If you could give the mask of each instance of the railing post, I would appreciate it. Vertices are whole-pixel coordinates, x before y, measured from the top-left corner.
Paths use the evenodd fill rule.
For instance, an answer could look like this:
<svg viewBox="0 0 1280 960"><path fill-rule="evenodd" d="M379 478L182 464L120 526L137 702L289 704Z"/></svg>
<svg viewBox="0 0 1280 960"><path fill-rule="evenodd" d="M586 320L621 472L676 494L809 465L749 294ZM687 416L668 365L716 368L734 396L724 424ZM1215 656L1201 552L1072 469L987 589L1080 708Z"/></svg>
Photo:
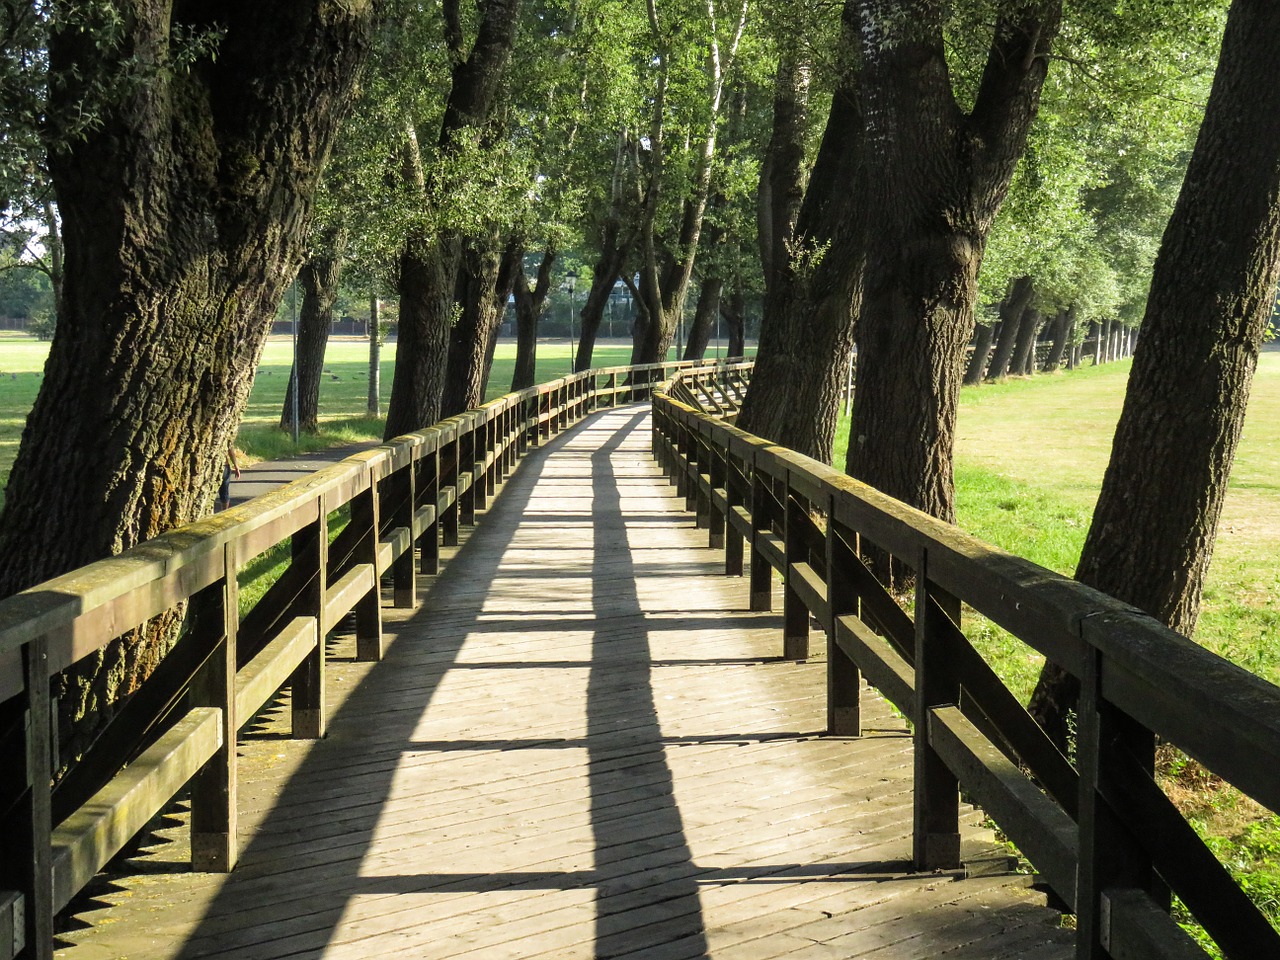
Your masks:
<svg viewBox="0 0 1280 960"><path fill-rule="evenodd" d="M485 484L486 509L490 498L496 496L500 473L505 456L505 450L500 442L502 432L499 428L499 415L490 418L486 424L485 469L486 486Z"/></svg>
<svg viewBox="0 0 1280 960"><path fill-rule="evenodd" d="M744 571L744 537L740 530L732 521L734 514L734 507L742 505L743 497L738 481L745 479L730 461L731 453L726 449L725 456L726 523L725 534L725 575L730 576L742 576Z"/></svg>
<svg viewBox="0 0 1280 960"><path fill-rule="evenodd" d="M685 496L685 511L695 514L695 525L699 528L706 528L705 518L701 506L702 445L695 427L686 422L683 426L683 440L688 452L687 458L689 469L685 474L686 479Z"/></svg>
<svg viewBox="0 0 1280 960"><path fill-rule="evenodd" d="M444 546L457 546L459 541L459 515L460 511L459 476L460 470L459 439L455 429L454 438L443 448L440 466L441 471L440 482L447 487L452 486L452 495L450 504L442 513L440 518L441 538Z"/></svg>
<svg viewBox="0 0 1280 960"><path fill-rule="evenodd" d="M786 495L785 518L784 524L785 554L783 614L784 628L784 658L790 660L803 660L809 656L810 633L810 614L792 583L792 568L795 563L808 561L808 545L801 533L800 514L807 509L791 491L788 479Z"/></svg>
<svg viewBox="0 0 1280 960"><path fill-rule="evenodd" d="M468 424L465 430L460 422L457 452L457 479L459 495L459 513L458 522L465 526L473 526L475 522L475 513L477 506L477 484L475 480L476 448L476 430L473 424ZM465 491L462 482L463 476L467 481Z"/></svg>
<svg viewBox="0 0 1280 960"><path fill-rule="evenodd" d="M419 572L425 575L435 575L439 573L440 537L439 488L440 453L437 439L437 447L418 461L418 475L417 484L420 491L420 500L423 505L430 505L432 518L421 533L418 543L420 552Z"/></svg>
<svg viewBox="0 0 1280 960"><path fill-rule="evenodd" d="M724 489L727 496L727 450L719 450L708 437L709 474L708 519L709 547L713 549L724 549L725 543L726 514L716 505L716 491Z"/></svg>
<svg viewBox="0 0 1280 960"><path fill-rule="evenodd" d="M1106 701L1101 693L1105 663L1101 651L1089 644L1085 620L1084 664L1078 713L1077 760L1079 775L1078 849L1079 853L1076 898L1077 926L1077 960L1109 960L1110 920L1103 914L1102 895L1110 888L1135 888L1152 892L1154 877L1150 858L1101 796L1108 766L1138 759L1152 772L1155 742L1151 732Z"/></svg>
<svg viewBox="0 0 1280 960"><path fill-rule="evenodd" d="M302 611L315 616L319 626L317 646L295 670L290 681L293 736L302 739L321 739L325 734L327 725L325 687L325 643L330 627L325 614L328 561L328 512L326 498L322 495L316 499L317 518L294 534L292 540L293 564L301 566L308 585L302 599Z"/></svg>
<svg viewBox="0 0 1280 960"><path fill-rule="evenodd" d="M418 499L417 490L417 477L419 460L415 457L400 470L396 471L388 478L394 509L393 525L397 528L407 528L411 534L408 548L393 561L392 570L393 588L393 603L396 608L411 609L416 606L415 549L419 540L412 535Z"/></svg>
<svg viewBox="0 0 1280 960"><path fill-rule="evenodd" d="M216 707L222 711L222 745L190 782L190 836L192 869L197 872L230 872L238 858L237 743L239 720L236 714L236 695L235 682L237 666L236 639L238 622L237 541L231 541L223 545L223 577L192 599L197 627L203 632L212 652L191 685L192 706Z"/></svg>
<svg viewBox="0 0 1280 960"><path fill-rule="evenodd" d="M858 666L843 650L836 641L841 616L858 613L858 602L855 583L851 573L851 564L861 562L857 557L856 548L848 543L835 519L835 496L829 501L827 532L825 544L828 592L831 620L827 638L827 733L834 736L861 736L861 678Z"/></svg>
<svg viewBox="0 0 1280 960"><path fill-rule="evenodd" d="M928 578L928 552L921 549L916 567L915 624L915 711L913 716L914 776L913 859L917 870L954 869L960 864L959 789L957 778L933 749L929 739L929 725L932 707L959 704L959 681L948 642L948 634L939 618L953 616L958 624L958 604L943 592L934 590Z"/></svg>
<svg viewBox="0 0 1280 960"><path fill-rule="evenodd" d="M753 611L768 611L772 609L772 596L773 590L772 569L756 543L761 532L771 532L773 522L772 511L769 505L769 493L765 485L769 478L753 466L752 475L752 538L750 560L749 591L749 609Z"/></svg>
<svg viewBox="0 0 1280 960"><path fill-rule="evenodd" d="M372 588L356 602L356 660L362 662L376 662L382 660L383 648L380 578L377 571L380 542L380 502L378 481L370 468L368 475L368 488L353 499L351 507L351 522L363 530L355 555L356 563L370 563L374 570Z"/></svg>
<svg viewBox="0 0 1280 960"><path fill-rule="evenodd" d="M53 954L53 920L51 783L53 778L53 747L55 735L51 705L47 639L42 636L22 646L23 686L19 718L24 735L8 740L14 751L4 757L4 770L17 772L26 781L14 807L6 819L6 829L0 839L0 905L7 911L13 927L14 945L22 944L16 953L23 960L50 960ZM9 900L3 895L12 890L17 896Z"/></svg>

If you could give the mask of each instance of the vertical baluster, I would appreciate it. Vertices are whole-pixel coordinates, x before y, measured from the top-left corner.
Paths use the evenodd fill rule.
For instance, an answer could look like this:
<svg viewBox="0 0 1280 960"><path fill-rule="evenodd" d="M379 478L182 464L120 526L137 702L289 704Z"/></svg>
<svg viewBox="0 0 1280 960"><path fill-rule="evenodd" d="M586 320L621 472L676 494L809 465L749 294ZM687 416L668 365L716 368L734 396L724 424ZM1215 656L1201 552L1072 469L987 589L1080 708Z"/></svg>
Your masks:
<svg viewBox="0 0 1280 960"><path fill-rule="evenodd" d="M915 627L915 656L914 773L913 859L918 870L951 869L959 866L960 845L959 824L959 786L956 778L929 743L929 716L932 707L959 704L959 682L948 641L948 634L939 619L951 615L958 624L958 604L945 593L934 588L928 578L928 553L922 548L916 568Z"/></svg>
<svg viewBox="0 0 1280 960"><path fill-rule="evenodd" d="M729 576L742 576L744 571L744 536L732 520L734 513L734 507L742 505L743 501L741 486L745 479L731 459L732 454L726 450L725 457L726 481L725 485L727 505L726 511L725 548L725 574Z"/></svg>
<svg viewBox="0 0 1280 960"><path fill-rule="evenodd" d="M457 487L459 494L459 512L458 521L460 525L474 526L477 494L475 479L476 447L476 428L469 415L458 427L457 456Z"/></svg>
<svg viewBox="0 0 1280 960"><path fill-rule="evenodd" d="M302 739L318 739L324 737L327 723L325 689L325 643L330 627L325 612L328 560L327 500L322 494L316 501L317 518L294 534L292 540L293 563L302 567L307 585L301 600L301 612L315 617L319 626L317 648L312 651L293 673L290 682L292 690L291 707L293 735Z"/></svg>
<svg viewBox="0 0 1280 960"><path fill-rule="evenodd" d="M356 624L356 660L363 662L376 662L382 659L383 643L380 578L378 574L378 554L380 546L380 507L379 484L374 472L371 468L368 472L368 488L353 498L351 505L351 522L362 532L355 549L355 562L371 564L374 570L372 588L355 604Z"/></svg>
<svg viewBox="0 0 1280 960"><path fill-rule="evenodd" d="M431 519L421 533L418 544L420 552L419 571L425 575L435 575L439 573L440 532L441 528L439 508L439 480L440 460L439 439L438 435L434 438L433 449L421 457L419 461L417 485L421 491L420 498L422 504L431 506Z"/></svg>
<svg viewBox="0 0 1280 960"><path fill-rule="evenodd" d="M239 720L236 714L235 678L237 666L236 641L238 621L237 540L223 545L223 577L192 598L193 622L212 652L190 686L191 705L215 707L222 711L222 745L190 783L190 833L192 869L198 872L229 872L238 859L237 754L236 750Z"/></svg>
<svg viewBox="0 0 1280 960"><path fill-rule="evenodd" d="M807 515L807 504L791 493L788 486L785 503L785 554L783 610L784 632L784 659L803 660L809 656L810 631L810 614L793 584L792 564L809 561L808 546L802 527L802 516Z"/></svg>
<svg viewBox="0 0 1280 960"><path fill-rule="evenodd" d="M393 586L393 603L396 608L411 609L416 605L416 578L414 566L415 550L419 539L413 535L418 499L417 477L419 460L416 456L418 450L415 446L410 452L411 460L388 478L389 495L394 506L393 527L408 529L410 536L408 548L393 561L392 570Z"/></svg>
<svg viewBox="0 0 1280 960"><path fill-rule="evenodd" d="M459 541L460 504L459 485L460 462L459 457L459 439L455 428L451 438L442 451L440 466L441 471L440 480L441 485L451 489L452 495L450 504L442 513L440 525L442 544L448 547L457 546Z"/></svg>
<svg viewBox="0 0 1280 960"><path fill-rule="evenodd" d="M770 532L774 521L767 484L769 478L753 464L752 477L752 503L751 512L753 529L750 560L749 609L753 611L768 611L772 609L772 596L773 590L772 569L759 548L757 541L761 533Z"/></svg>
<svg viewBox="0 0 1280 960"><path fill-rule="evenodd" d="M830 735L861 737L861 716L860 705L861 679L858 667L836 642L840 616L858 613L858 600L850 565L860 562L856 554L856 545L851 545L835 519L833 496L829 506L826 542L826 558L828 593L831 621L827 636L827 730Z"/></svg>
<svg viewBox="0 0 1280 960"><path fill-rule="evenodd" d="M726 514L716 503L716 491L724 489L727 494L727 451L717 448L713 438L708 437L709 477L710 493L708 497L708 546L713 549L723 549L725 545Z"/></svg>

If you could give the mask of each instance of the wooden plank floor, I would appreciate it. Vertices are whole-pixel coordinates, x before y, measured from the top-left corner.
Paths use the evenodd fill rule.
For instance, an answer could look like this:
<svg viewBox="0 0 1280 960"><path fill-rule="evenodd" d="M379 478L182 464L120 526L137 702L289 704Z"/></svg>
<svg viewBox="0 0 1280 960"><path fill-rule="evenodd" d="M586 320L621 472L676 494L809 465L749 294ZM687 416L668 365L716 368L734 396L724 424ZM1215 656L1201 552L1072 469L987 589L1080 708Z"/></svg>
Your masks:
<svg viewBox="0 0 1280 960"><path fill-rule="evenodd" d="M648 408L631 407L596 415L526 460L480 525L431 584L419 612L385 611L393 643L381 665L357 665L341 640L333 645L330 734L317 744L285 739L283 707L262 718L242 748L242 861L230 877L188 873L180 804L135 855L83 897L58 955L69 958L467 958L471 960L602 958L754 960L1065 958L1071 954L1069 935L1023 876L912 875L908 870L912 755L904 723L873 693L864 738L824 738L824 663L782 662L779 616L745 612L746 582L719 576L720 564L649 457ZM991 836L970 813L964 849L975 861L996 854Z"/></svg>

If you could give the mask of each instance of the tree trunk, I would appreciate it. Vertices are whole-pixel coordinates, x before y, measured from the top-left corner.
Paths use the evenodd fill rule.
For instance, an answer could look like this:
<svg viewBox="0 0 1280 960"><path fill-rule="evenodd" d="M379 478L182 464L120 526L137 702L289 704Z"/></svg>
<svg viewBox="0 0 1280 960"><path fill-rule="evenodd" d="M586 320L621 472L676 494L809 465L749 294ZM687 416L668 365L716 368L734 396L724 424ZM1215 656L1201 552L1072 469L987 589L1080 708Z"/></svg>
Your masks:
<svg viewBox="0 0 1280 960"><path fill-rule="evenodd" d="M1280 109L1280 87L1272 82L1280 50L1280 8L1266 0L1234 0L1229 11L1220 59L1203 121L1184 182L1156 262L1142 329L1106 474L1076 575L1078 579L1148 613L1187 636L1194 631L1233 459L1242 429L1251 383L1280 275L1280 127L1273 122ZM1032 714L1061 742L1078 692L1078 680L1048 664L1031 701Z"/></svg>
<svg viewBox="0 0 1280 960"><path fill-rule="evenodd" d="M986 380L1000 380L1007 374L1016 346L1024 317L1034 292L1034 285L1029 277L1024 276L1013 281L1005 298L999 306L1000 327L994 354L986 373Z"/></svg>
<svg viewBox="0 0 1280 960"><path fill-rule="evenodd" d="M520 390L533 385L536 381L536 352L538 323L544 311L550 288L550 274L556 258L556 252L549 246L544 252L538 268L535 288L530 288L522 266L516 273L513 290L515 296L517 321L517 353L511 390Z"/></svg>
<svg viewBox="0 0 1280 960"><path fill-rule="evenodd" d="M1052 344L1043 367L1043 372L1057 372L1061 366L1065 352L1066 353L1071 324L1069 319L1070 311L1062 308L1052 322Z"/></svg>
<svg viewBox="0 0 1280 960"><path fill-rule="evenodd" d="M314 434L318 431L318 406L321 378L327 341L332 327L332 310L337 298L341 272L342 240L338 235L322 245L328 248L308 259L299 270L297 280L303 294L298 320L297 341L297 364L291 370L279 427L288 432L293 432L294 390L298 385L298 430Z"/></svg>
<svg viewBox="0 0 1280 960"><path fill-rule="evenodd" d="M0 597L137 544L209 511L229 447L248 395L271 317L301 258L315 187L368 47L372 5L299 3L273 7L233 3L217 11L222 36L217 57L181 70L157 66L144 83L118 85L118 98L103 106L99 124L48 154L62 219L66 270L56 334L8 483L0 530ZM133 8L119 49L78 28L75 17L48 39L53 110L68 112L98 83L113 83L125 61L157 65L174 63L173 37L203 31L209 24L184 20L185 8ZM162 655L169 633L136 632L87 659L69 680L62 707L86 738L97 712L136 687Z"/></svg>
<svg viewBox="0 0 1280 960"><path fill-rule="evenodd" d="M581 332L576 355L576 370L585 370L591 367L595 343L604 312L623 264L629 251L629 243L623 240L618 222L614 222L606 226L599 256L593 268L592 281L586 300L580 314Z"/></svg>
<svg viewBox="0 0 1280 960"><path fill-rule="evenodd" d="M726 355L727 359L743 358L745 350L745 298L739 281L733 286L728 296L721 300L721 312L727 328L728 340Z"/></svg>
<svg viewBox="0 0 1280 960"><path fill-rule="evenodd" d="M723 279L717 276L711 276L703 280L693 322L691 326L683 360L703 360L719 315L724 283Z"/></svg>
<svg viewBox="0 0 1280 960"><path fill-rule="evenodd" d="M848 67L836 90L818 154L792 235L788 233L791 222L787 206L775 201L773 229L776 264L766 290L756 366L737 426L829 464L832 460L835 429L853 342L853 314L861 295L866 220L861 203L863 128L856 73ZM775 117L775 144L782 144L786 156L793 156L795 131L779 135L792 109L782 86L781 119ZM850 44L858 31L853 2L844 7L844 32ZM783 192L785 182L775 178L774 198Z"/></svg>
<svg viewBox="0 0 1280 960"><path fill-rule="evenodd" d="M483 238L474 238L465 244L458 274L455 299L462 309L451 330L445 386L441 406L441 416L448 417L480 405L487 381L490 347L502 317L496 302L505 250L496 231Z"/></svg>
<svg viewBox="0 0 1280 960"><path fill-rule="evenodd" d="M433 237L418 234L408 238L400 259L400 318L395 370L384 436L390 438L425 427L440 419L446 381L454 293L463 247L462 238L449 229ZM437 141L437 153L443 157L457 153L466 131L485 126L500 96L518 25L521 0L486 0L480 6L480 25L470 53L463 59L456 48L450 88ZM424 185L423 166L418 159L416 137L409 130L405 171L407 185L429 197L435 189L447 189L447 184Z"/></svg>
<svg viewBox="0 0 1280 960"><path fill-rule="evenodd" d="M1020 326L1012 360L1010 364L1010 370L1013 375L1027 375L1027 369L1034 367L1035 348L1043 319L1040 311L1034 308L1028 308L1024 313Z"/></svg>
<svg viewBox="0 0 1280 960"><path fill-rule="evenodd" d="M993 345L997 323L993 323L977 325L973 346L973 350L964 377L963 384L973 386L981 383Z"/></svg>
<svg viewBox="0 0 1280 960"><path fill-rule="evenodd" d="M793 240L806 193L807 175L805 159L805 141L808 130L808 110L810 86L810 66L806 56L798 47L784 51L779 60L774 85L773 126L760 179L761 195L766 199L758 213L762 270L767 291L775 284L788 258L788 246Z"/></svg>
<svg viewBox="0 0 1280 960"><path fill-rule="evenodd" d="M369 348L367 403L366 412L369 417L374 418L380 416L381 382L381 346L382 342L380 301L375 291L370 297Z"/></svg>

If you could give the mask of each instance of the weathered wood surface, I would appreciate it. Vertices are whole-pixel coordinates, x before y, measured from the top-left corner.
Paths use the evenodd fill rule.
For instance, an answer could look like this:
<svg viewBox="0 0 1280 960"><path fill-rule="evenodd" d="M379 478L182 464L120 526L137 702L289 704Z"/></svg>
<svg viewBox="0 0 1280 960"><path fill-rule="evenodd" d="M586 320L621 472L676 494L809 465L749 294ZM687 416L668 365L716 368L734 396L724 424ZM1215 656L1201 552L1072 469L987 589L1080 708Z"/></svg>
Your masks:
<svg viewBox="0 0 1280 960"><path fill-rule="evenodd" d="M911 875L911 741L904 724L877 696L864 698L861 740L825 737L825 664L782 661L780 614L747 612L748 581L720 576L724 564L649 458L648 408L630 407L597 415L528 458L439 577L421 578L423 605L417 612L382 608L388 650L382 663L356 663L354 639L334 646L328 738L316 743L275 738L272 726L288 721L283 703L250 725L240 774L242 857L231 876L184 873L185 835L180 808L124 871L91 886L58 955L75 960L107 958L589 958L823 958L1067 958L1070 938L1022 876ZM990 834L967 814L964 853L977 860L997 855Z"/></svg>

